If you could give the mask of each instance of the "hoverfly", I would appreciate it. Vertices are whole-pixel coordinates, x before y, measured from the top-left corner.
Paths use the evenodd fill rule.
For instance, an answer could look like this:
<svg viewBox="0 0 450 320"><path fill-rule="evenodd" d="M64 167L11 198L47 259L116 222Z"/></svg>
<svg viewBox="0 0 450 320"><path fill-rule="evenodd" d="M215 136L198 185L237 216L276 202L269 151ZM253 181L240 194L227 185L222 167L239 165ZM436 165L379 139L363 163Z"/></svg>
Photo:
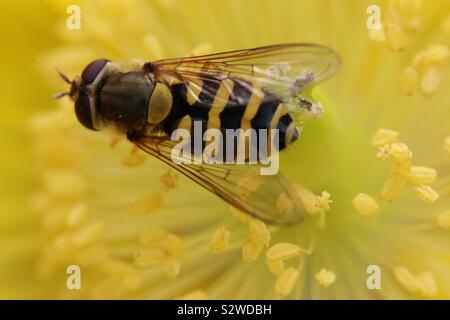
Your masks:
<svg viewBox="0 0 450 320"><path fill-rule="evenodd" d="M285 106L287 100L297 97L298 109L311 107L312 103L303 93L312 86L332 76L337 70L340 64L339 56L330 48L321 45L300 43L274 45L237 51L143 63L133 70L128 70L117 63L104 59L95 60L88 65L80 76L71 81L62 75L71 86L69 91L58 96L68 95L75 102L75 113L80 123L90 130L100 130L111 127L125 136L140 149L159 159L237 208L270 223L289 225L299 222L304 217L304 208L290 191L291 183L280 174L265 176L255 174L255 165L199 164L175 164L170 157L172 149L177 142L170 139L171 132L180 126L200 121L208 127L215 127L222 130L246 127L261 129L279 129L279 150L283 150L299 136L292 116ZM284 211L282 201L297 204Z"/></svg>

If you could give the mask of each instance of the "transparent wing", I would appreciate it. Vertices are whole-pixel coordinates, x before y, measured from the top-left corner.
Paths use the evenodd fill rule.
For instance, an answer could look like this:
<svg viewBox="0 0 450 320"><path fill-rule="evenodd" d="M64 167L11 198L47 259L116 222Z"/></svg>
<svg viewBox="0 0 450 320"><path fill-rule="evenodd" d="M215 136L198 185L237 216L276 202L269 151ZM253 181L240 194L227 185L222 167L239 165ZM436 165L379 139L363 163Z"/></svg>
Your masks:
<svg viewBox="0 0 450 320"><path fill-rule="evenodd" d="M304 210L299 200L291 192L291 183L281 175L261 176L259 170L259 165L195 164L177 164L171 160L171 150L177 142L166 139L142 138L133 141L140 149L161 160L206 189L212 192L238 209L267 222L280 225L291 225L300 222L304 216Z"/></svg>
<svg viewBox="0 0 450 320"><path fill-rule="evenodd" d="M340 58L332 49L322 45L314 44L283 44L200 56L175 59L166 59L148 63L144 65L144 70L153 73L158 81L162 81L171 84L178 82L185 84L188 96L193 97L200 101L210 101L211 98L229 100L230 95L233 99L233 88L228 84L222 90L218 90L219 85L226 79L239 79L251 87L258 86L272 93L281 99L287 98L297 94L304 89L320 82L330 77L338 70L340 63ZM203 95L199 94L203 88Z"/></svg>

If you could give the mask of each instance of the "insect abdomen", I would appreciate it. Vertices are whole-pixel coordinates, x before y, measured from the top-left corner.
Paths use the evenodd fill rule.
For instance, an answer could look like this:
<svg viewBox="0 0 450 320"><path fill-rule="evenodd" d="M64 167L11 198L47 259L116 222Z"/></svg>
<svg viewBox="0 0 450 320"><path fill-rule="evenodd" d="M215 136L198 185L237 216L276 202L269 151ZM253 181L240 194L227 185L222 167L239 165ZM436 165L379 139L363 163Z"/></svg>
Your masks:
<svg viewBox="0 0 450 320"><path fill-rule="evenodd" d="M279 149L283 150L289 144L295 141L298 137L298 132L291 117L285 110L280 100L265 90L240 79L228 79L220 81L202 81L201 85L193 84L189 86L179 84L172 86L173 106L170 114L164 122L164 128L167 134L178 128L182 118L184 127L188 118L191 123L190 128L193 128L193 121L202 121L204 129L214 128L224 131L228 129L256 129L279 129Z"/></svg>

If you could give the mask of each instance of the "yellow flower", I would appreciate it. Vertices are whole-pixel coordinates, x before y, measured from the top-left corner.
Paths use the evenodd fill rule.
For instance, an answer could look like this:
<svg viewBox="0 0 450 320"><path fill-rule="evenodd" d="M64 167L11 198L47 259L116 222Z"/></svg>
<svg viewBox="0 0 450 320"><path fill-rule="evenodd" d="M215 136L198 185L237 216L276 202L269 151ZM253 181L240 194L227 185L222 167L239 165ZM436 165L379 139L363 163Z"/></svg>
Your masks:
<svg viewBox="0 0 450 320"><path fill-rule="evenodd" d="M398 299L415 298L450 298L449 252L450 239L441 214L449 209L450 161L442 145L450 134L446 119L450 118L448 63L448 18L436 13L449 12L449 1L380 1L383 27L376 36L366 28L368 2L320 0L312 3L294 0L263 2L257 0L239 1L116 0L112 1L78 1L81 12L81 30L66 29L68 1L48 1L45 6L27 8L21 21L24 33L16 33L17 54L4 55L4 68L12 78L3 81L7 90L2 111L5 152L13 158L3 160L4 193L1 228L5 230L0 268L0 297L79 298L131 298L146 299L179 298L317 299L374 298ZM72 103L64 99L46 103L51 93L67 90L55 71L59 68L72 79L92 60L102 58L132 63L132 59L147 60L246 48L284 42L313 42L327 45L339 52L343 62L341 72L312 92L325 108L323 118L306 123L302 137L281 156L281 171L298 185L292 190L310 211L303 222L290 228L267 225L236 210L154 159L133 148L126 140L86 130L75 120ZM66 288L67 266L80 265L82 278L81 291ZM369 290L366 285L367 269L371 264L380 266L382 289ZM15 23L11 15L22 11L20 5L10 6L8 18L0 20L6 27ZM280 195L279 207L289 212L293 205ZM377 146L381 149L379 156L384 162L377 161Z"/></svg>

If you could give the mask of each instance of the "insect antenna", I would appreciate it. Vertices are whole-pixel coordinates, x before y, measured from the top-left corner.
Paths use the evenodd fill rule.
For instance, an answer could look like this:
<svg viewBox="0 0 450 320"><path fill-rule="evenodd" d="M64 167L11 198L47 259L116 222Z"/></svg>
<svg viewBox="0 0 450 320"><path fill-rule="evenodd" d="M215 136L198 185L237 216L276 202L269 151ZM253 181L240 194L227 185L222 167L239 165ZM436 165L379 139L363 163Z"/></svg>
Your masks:
<svg viewBox="0 0 450 320"><path fill-rule="evenodd" d="M60 71L61 70L56 69L59 75L66 83L71 85L71 90L67 92L56 93L56 94L51 97L54 99L59 99L65 96L69 96L72 97L73 93L74 89L75 91L76 86L73 86L76 84L75 81L71 81L65 74Z"/></svg>
<svg viewBox="0 0 450 320"><path fill-rule="evenodd" d="M71 84L71 82L67 76L57 69L57 71L59 75L66 83Z"/></svg>
<svg viewBox="0 0 450 320"><path fill-rule="evenodd" d="M62 93L57 93L52 96L53 99L59 99L65 96L69 95L69 92L60 92Z"/></svg>

